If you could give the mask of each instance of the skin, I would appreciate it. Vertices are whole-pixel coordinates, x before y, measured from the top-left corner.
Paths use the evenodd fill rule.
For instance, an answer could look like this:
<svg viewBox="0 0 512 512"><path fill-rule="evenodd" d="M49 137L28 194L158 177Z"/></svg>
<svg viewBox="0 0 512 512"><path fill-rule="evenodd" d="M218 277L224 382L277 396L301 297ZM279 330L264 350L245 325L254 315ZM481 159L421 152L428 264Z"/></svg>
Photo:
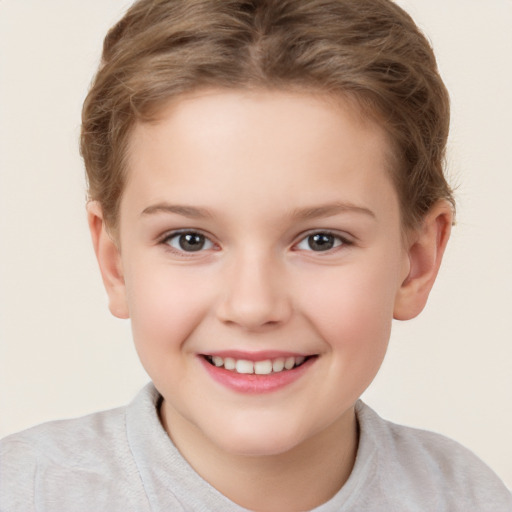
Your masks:
<svg viewBox="0 0 512 512"><path fill-rule="evenodd" d="M282 91L208 91L174 99L162 110L157 122L136 125L130 142L127 183L121 201L117 239L112 239L104 224L100 205L92 201L88 206L91 234L114 316L131 319L135 344L141 361L164 399L160 413L162 424L182 454L202 477L233 501L253 510L279 511L310 509L328 500L344 485L354 464L358 440L354 404L378 372L386 351L393 317L406 320L417 315L424 306L438 270L451 226L451 209L444 201L435 205L417 230L403 234L397 196L389 175L389 144L382 128L360 118L357 112L340 98ZM274 351L313 356L307 369L290 384L269 393L240 393L212 379L201 355L234 351L255 355ZM187 252L180 247L177 229L205 235L203 250ZM324 233L335 246L322 252L310 244L312 234Z"/></svg>

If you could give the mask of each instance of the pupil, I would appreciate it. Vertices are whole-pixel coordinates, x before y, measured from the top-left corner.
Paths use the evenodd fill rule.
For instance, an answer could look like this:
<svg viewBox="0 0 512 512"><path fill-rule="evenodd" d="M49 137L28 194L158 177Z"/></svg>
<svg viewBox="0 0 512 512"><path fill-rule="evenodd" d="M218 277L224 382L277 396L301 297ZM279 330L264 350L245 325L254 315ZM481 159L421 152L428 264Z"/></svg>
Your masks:
<svg viewBox="0 0 512 512"><path fill-rule="evenodd" d="M308 244L311 249L317 251L325 251L333 248L334 244L334 236L327 234L318 233L309 237L308 238Z"/></svg>
<svg viewBox="0 0 512 512"><path fill-rule="evenodd" d="M188 233L180 236L179 240L179 244L181 248L185 251L198 251L202 249L205 243L205 238L203 235L195 233Z"/></svg>

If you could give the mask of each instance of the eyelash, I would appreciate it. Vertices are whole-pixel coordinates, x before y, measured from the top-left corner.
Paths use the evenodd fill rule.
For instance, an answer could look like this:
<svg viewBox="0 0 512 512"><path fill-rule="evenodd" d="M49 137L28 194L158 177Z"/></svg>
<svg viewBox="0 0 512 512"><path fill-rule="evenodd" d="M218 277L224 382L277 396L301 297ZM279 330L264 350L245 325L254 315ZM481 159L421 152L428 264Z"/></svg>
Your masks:
<svg viewBox="0 0 512 512"><path fill-rule="evenodd" d="M199 253L204 251L204 244L209 246L205 249L210 249L215 247L215 243L206 235L199 231L195 230L181 230L179 231L175 231L167 234L161 239L160 243L167 246L169 250L170 250L177 254L182 255L192 255L195 253ZM197 250L193 250L189 251L185 250L179 237L184 237L188 235L192 237L201 237L203 244ZM173 239L177 240L180 247L175 247L170 243Z"/></svg>
<svg viewBox="0 0 512 512"><path fill-rule="evenodd" d="M195 230L181 230L166 234L160 241L161 245L166 245L168 249L177 254L191 256L195 253L200 253L215 248L216 244L206 235L199 231ZM293 245L293 250L305 250L306 252L330 254L344 246L347 247L353 245L353 242L345 237L327 230L317 230L302 235L299 241ZM186 251L183 245L187 241L179 240L183 236L196 237L196 243L198 238L201 238L198 242L200 245L197 250ZM313 250L312 243L328 244L332 241L332 246L317 251ZM178 247L171 245L173 238L177 240ZM323 237L323 240L312 241L313 237ZM301 244L307 244L309 248L300 247ZM193 242L190 238L189 242Z"/></svg>
<svg viewBox="0 0 512 512"><path fill-rule="evenodd" d="M353 242L346 237L328 230L318 230L304 234L298 243L294 244L294 247L296 247L300 250L305 250L309 252L320 253L331 253L339 249L344 246L346 247L353 245ZM320 236L332 238L334 245L323 250L314 251L311 246L312 238ZM308 243L309 249L300 248L299 246L304 243ZM325 239L321 243L325 243Z"/></svg>

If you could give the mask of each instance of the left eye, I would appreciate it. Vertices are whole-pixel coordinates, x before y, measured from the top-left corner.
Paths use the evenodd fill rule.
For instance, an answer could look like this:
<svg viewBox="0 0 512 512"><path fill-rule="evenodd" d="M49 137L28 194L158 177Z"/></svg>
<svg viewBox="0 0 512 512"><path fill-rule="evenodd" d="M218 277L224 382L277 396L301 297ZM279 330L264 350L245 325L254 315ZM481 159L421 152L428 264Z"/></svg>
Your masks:
<svg viewBox="0 0 512 512"><path fill-rule="evenodd" d="M297 248L301 250L313 251L318 252L324 252L340 246L346 242L340 237L330 233L319 232L310 235L306 237L297 244Z"/></svg>
<svg viewBox="0 0 512 512"><path fill-rule="evenodd" d="M181 232L170 236L164 241L166 244L181 252L196 252L212 248L214 243L201 233L193 232Z"/></svg>

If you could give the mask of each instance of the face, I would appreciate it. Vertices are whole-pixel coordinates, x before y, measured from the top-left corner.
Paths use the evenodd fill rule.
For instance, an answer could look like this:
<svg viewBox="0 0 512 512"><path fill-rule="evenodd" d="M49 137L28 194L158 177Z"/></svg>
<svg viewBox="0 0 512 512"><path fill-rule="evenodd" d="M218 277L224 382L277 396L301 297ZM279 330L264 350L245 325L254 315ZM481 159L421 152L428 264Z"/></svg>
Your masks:
<svg viewBox="0 0 512 512"><path fill-rule="evenodd" d="M377 373L386 351L396 299L410 268L402 238L398 200L388 173L388 144L381 128L363 120L339 98L281 92L209 92L186 97L167 105L158 122L137 125L130 143L127 184L120 207L118 271L122 282L114 299L117 315L130 317L136 347L143 365L164 398L162 417L174 438L235 454L272 455L291 450L354 418L353 405Z"/></svg>

